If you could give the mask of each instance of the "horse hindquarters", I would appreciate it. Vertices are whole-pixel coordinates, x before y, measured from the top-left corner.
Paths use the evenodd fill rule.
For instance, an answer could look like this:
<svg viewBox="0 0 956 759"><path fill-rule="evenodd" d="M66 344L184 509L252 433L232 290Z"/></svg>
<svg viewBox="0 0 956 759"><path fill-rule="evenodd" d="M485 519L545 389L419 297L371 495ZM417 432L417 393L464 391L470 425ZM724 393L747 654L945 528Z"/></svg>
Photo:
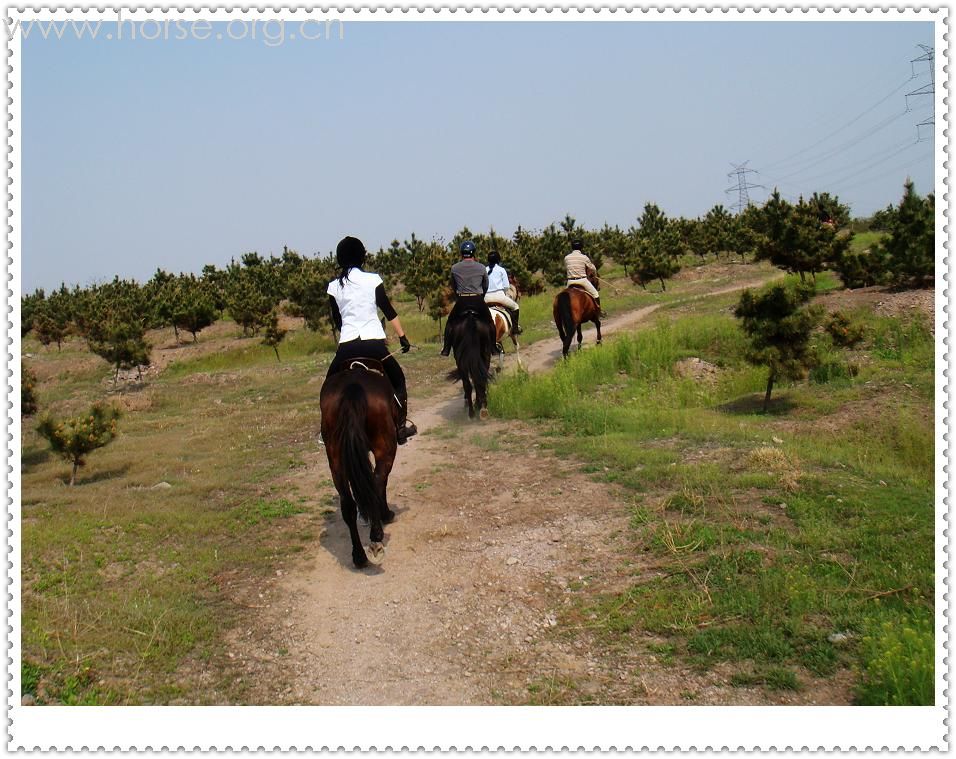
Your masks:
<svg viewBox="0 0 956 759"><path fill-rule="evenodd" d="M562 352L564 357L568 356L570 348L575 332L576 327L572 310L571 295L568 290L564 290L557 295L554 302L553 311L553 316L560 336L562 341Z"/></svg>
<svg viewBox="0 0 956 759"><path fill-rule="evenodd" d="M345 387L338 413L336 450L341 465L337 471L333 467L333 480L342 500L343 517L348 525L352 544L352 554L355 565L361 568L367 564L368 558L359 538L355 516L356 511L370 524L370 538L373 550L382 542L384 535L382 524L387 505L380 502L385 488L378 482L369 460L370 444L366 430L368 415L368 400L365 389L359 384L353 382ZM332 457L330 450L330 466Z"/></svg>

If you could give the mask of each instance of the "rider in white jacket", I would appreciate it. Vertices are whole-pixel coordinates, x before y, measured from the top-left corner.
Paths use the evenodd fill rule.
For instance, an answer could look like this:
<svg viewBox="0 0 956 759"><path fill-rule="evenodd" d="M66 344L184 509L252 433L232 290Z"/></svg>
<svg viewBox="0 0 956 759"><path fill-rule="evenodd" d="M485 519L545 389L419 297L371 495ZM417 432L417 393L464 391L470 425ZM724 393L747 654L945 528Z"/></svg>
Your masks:
<svg viewBox="0 0 956 759"><path fill-rule="evenodd" d="M500 305L508 309L512 318L512 335L518 335L523 332L519 324L519 304L509 296L508 292L511 286L507 272L500 264L500 255L494 250L488 254L488 290L484 298L486 303Z"/></svg>

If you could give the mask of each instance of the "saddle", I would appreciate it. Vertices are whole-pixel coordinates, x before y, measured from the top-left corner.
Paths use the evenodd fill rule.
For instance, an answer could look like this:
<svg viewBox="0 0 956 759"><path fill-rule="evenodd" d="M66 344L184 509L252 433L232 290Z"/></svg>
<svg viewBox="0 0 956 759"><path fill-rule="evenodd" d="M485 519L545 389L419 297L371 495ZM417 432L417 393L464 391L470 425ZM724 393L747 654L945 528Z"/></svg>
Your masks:
<svg viewBox="0 0 956 759"><path fill-rule="evenodd" d="M577 289L590 297L594 302L594 296L589 292L582 285L578 284L568 284L566 289Z"/></svg>
<svg viewBox="0 0 956 759"><path fill-rule="evenodd" d="M386 376L381 360L368 357L359 357L348 360L344 363L337 373L348 370L357 369L361 369L384 376Z"/></svg>

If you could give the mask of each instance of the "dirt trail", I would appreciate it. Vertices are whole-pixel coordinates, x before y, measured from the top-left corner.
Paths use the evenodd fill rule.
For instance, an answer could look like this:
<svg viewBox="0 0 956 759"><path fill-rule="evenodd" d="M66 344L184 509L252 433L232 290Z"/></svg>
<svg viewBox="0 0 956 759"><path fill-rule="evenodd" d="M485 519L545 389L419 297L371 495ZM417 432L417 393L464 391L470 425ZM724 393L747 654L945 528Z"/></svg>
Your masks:
<svg viewBox="0 0 956 759"><path fill-rule="evenodd" d="M599 656L580 640L544 634L557 623L556 612L572 602L573 588L612 589L626 549L627 513L610 489L539 447L530 429L495 421L466 427L450 438L446 426L466 423L458 385L423 404L409 404L421 434L400 451L390 483L390 501L399 516L386 530L387 553L382 566L358 571L352 567L348 534L339 514L330 515L315 550L257 590L260 600L250 627L233 631L229 651L250 688L252 703L351 704L478 704L526 702L530 691L540 693L543 701L561 682L574 681L605 703L685 703L688 690L696 693L695 703L769 703L761 690L729 687L717 672L704 674L671 664L667 668L644 655ZM319 449L294 483L304 493L327 490L325 452ZM557 339L543 341L523 351L524 364L536 372L561 356ZM647 319L659 306L654 305L616 316L604 325L608 336ZM527 441L520 456L493 450L496 433ZM803 701L809 696L780 695L776 702ZM753 282L718 291L724 293L759 284ZM359 529L367 541L367 526Z"/></svg>

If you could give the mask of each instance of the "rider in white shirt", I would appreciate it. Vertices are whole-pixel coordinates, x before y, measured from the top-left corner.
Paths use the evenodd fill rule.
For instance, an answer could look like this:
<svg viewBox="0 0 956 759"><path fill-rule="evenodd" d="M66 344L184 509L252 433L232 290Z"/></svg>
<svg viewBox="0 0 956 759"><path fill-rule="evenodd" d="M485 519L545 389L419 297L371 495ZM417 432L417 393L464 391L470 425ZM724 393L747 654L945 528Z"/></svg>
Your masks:
<svg viewBox="0 0 956 759"><path fill-rule="evenodd" d="M512 335L518 335L523 332L519 324L519 304L509 296L508 292L511 286L507 272L500 263L500 256L497 251L493 250L488 254L488 289L484 297L486 303L500 305L508 309L512 318Z"/></svg>
<svg viewBox="0 0 956 759"><path fill-rule="evenodd" d="M415 425L407 421L408 396L405 376L395 357L390 354L386 344L386 336L378 315L379 308L398 334L402 352L407 354L411 346L394 308L385 293L383 281L379 275L361 270L367 256L365 246L356 237L344 237L337 246L336 257L341 270L340 275L329 283L327 290L333 322L340 331L339 342L335 356L328 369L327 377L347 367L348 361L364 358L378 359L394 390L395 398L400 408L397 433L399 445L418 432Z"/></svg>

